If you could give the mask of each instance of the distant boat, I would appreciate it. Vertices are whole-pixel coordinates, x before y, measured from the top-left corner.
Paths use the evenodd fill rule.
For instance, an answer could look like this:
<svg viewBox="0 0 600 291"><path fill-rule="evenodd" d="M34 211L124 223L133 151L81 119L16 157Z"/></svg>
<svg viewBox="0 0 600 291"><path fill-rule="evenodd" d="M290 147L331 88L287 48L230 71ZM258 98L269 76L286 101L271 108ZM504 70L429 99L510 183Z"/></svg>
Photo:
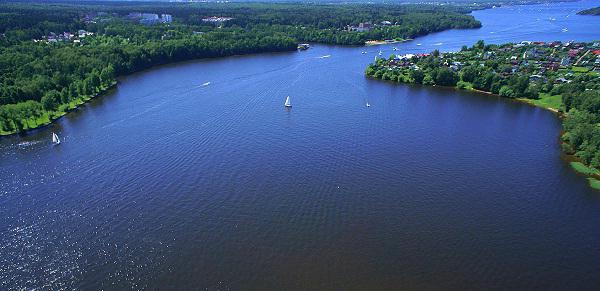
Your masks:
<svg viewBox="0 0 600 291"><path fill-rule="evenodd" d="M284 106L288 108L292 107L290 98L288 95L285 101Z"/></svg>
<svg viewBox="0 0 600 291"><path fill-rule="evenodd" d="M563 28L562 31L562 32L566 32L569 30L567 28Z"/></svg>
<svg viewBox="0 0 600 291"><path fill-rule="evenodd" d="M393 50L395 51L399 50L395 47L393 47Z"/></svg>
<svg viewBox="0 0 600 291"><path fill-rule="evenodd" d="M323 55L325 56L317 57L323 59L324 58L328 58L332 56L330 55Z"/></svg>
<svg viewBox="0 0 600 291"><path fill-rule="evenodd" d="M366 107L370 107L371 106L369 102L367 100L366 105Z"/></svg>
<svg viewBox="0 0 600 291"><path fill-rule="evenodd" d="M442 42L438 42L440 43L436 43L433 45L438 46L439 46L443 44Z"/></svg>
<svg viewBox="0 0 600 291"><path fill-rule="evenodd" d="M366 54L367 52L366 51L362 51L362 54Z"/></svg>
<svg viewBox="0 0 600 291"><path fill-rule="evenodd" d="M419 43L415 45L420 46L423 44Z"/></svg>
<svg viewBox="0 0 600 291"><path fill-rule="evenodd" d="M52 143L56 145L60 144L61 142L57 134L53 132L52 135Z"/></svg>
<svg viewBox="0 0 600 291"><path fill-rule="evenodd" d="M378 58L377 54L374 58L374 62L376 63Z"/></svg>
<svg viewBox="0 0 600 291"><path fill-rule="evenodd" d="M382 55L382 51L380 50L378 54L380 57Z"/></svg>
<svg viewBox="0 0 600 291"><path fill-rule="evenodd" d="M206 82L201 85L203 86L207 86L211 84L211 82Z"/></svg>

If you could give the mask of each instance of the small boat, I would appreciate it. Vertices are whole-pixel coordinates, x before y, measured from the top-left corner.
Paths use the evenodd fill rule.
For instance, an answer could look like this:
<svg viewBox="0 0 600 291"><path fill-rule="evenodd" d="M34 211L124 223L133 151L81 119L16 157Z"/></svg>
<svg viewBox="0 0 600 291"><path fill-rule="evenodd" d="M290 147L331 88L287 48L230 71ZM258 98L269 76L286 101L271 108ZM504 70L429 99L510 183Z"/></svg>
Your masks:
<svg viewBox="0 0 600 291"><path fill-rule="evenodd" d="M382 51L380 50L378 54L380 57L382 55Z"/></svg>
<svg viewBox="0 0 600 291"><path fill-rule="evenodd" d="M330 55L325 55L317 58L323 59L324 58L328 58L332 56Z"/></svg>
<svg viewBox="0 0 600 291"><path fill-rule="evenodd" d="M419 43L415 45L420 46L423 44Z"/></svg>
<svg viewBox="0 0 600 291"><path fill-rule="evenodd" d="M562 31L562 32L566 32L569 30L567 28L563 28Z"/></svg>
<svg viewBox="0 0 600 291"><path fill-rule="evenodd" d="M52 135L52 143L56 145L60 144L61 142L57 134L53 132Z"/></svg>
<svg viewBox="0 0 600 291"><path fill-rule="evenodd" d="M395 51L399 50L395 47L393 47L393 50Z"/></svg>
<svg viewBox="0 0 600 291"><path fill-rule="evenodd" d="M367 100L366 105L366 107L370 107L371 106L369 102Z"/></svg>
<svg viewBox="0 0 600 291"><path fill-rule="evenodd" d="M366 51L362 51L362 54L366 54L367 52Z"/></svg>
<svg viewBox="0 0 600 291"><path fill-rule="evenodd" d="M203 87L206 86L210 85L212 83L210 82L206 82L202 84Z"/></svg>
<svg viewBox="0 0 600 291"><path fill-rule="evenodd" d="M285 101L284 106L288 108L292 107L290 98L288 95Z"/></svg>

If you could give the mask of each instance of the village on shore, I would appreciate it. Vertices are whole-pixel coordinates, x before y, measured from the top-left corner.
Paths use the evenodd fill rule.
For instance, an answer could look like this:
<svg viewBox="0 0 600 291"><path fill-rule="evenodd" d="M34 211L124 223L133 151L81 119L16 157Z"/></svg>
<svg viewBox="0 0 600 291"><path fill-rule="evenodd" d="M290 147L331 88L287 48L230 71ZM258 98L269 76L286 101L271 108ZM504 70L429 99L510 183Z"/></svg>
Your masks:
<svg viewBox="0 0 600 291"><path fill-rule="evenodd" d="M387 59L380 58L367 69L367 75L378 78L407 83L422 83L432 85L437 84L436 79L445 85L453 86L458 85L475 85L474 89L484 89L493 93L498 94L501 87L495 88L473 84L476 79L473 75L479 75L483 72L494 73L498 80L526 76L531 83L544 83L559 84L572 82L574 77L584 74L598 77L600 73L600 42L593 42L589 43L572 41L564 43L559 41L547 42L539 42L523 41L517 44L512 43L500 45L486 45L480 42L470 48L464 46L459 52L441 53L437 51L430 53L397 55L393 55ZM452 77L448 80L441 80L432 75L434 67L427 65L437 61L442 66L449 70ZM422 78L417 77L410 71L423 71ZM519 96L515 95L505 97L537 97L535 96ZM460 84L461 81L472 84Z"/></svg>

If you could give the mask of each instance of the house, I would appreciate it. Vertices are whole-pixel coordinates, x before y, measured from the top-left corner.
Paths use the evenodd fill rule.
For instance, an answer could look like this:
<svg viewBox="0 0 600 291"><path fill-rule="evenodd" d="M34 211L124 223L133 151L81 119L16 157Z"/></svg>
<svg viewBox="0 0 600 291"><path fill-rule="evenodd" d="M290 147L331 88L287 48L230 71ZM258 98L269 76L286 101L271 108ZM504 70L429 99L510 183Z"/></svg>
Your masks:
<svg viewBox="0 0 600 291"><path fill-rule="evenodd" d="M225 22L234 19L231 17L223 17L211 16L213 17L203 18L202 20L203 22L207 22L219 25L223 24Z"/></svg>
<svg viewBox="0 0 600 291"><path fill-rule="evenodd" d="M486 60L487 60L494 56L494 52L488 51L487 51L483 53L483 59Z"/></svg>
<svg viewBox="0 0 600 291"><path fill-rule="evenodd" d="M363 22L365 23L360 22L358 26L354 26L348 25L347 28L348 31L365 32L367 32L371 30L371 24L368 22Z"/></svg>
<svg viewBox="0 0 600 291"><path fill-rule="evenodd" d="M572 58L576 57L579 54L580 50L581 49L570 49L568 52L568 56Z"/></svg>
<svg viewBox="0 0 600 291"><path fill-rule="evenodd" d="M539 80L544 80L544 77L540 75L534 74L529 77L529 81L532 82L541 81Z"/></svg>
<svg viewBox="0 0 600 291"><path fill-rule="evenodd" d="M561 43L560 41L554 41L548 44L550 45L548 46L553 47L558 47L562 44Z"/></svg>

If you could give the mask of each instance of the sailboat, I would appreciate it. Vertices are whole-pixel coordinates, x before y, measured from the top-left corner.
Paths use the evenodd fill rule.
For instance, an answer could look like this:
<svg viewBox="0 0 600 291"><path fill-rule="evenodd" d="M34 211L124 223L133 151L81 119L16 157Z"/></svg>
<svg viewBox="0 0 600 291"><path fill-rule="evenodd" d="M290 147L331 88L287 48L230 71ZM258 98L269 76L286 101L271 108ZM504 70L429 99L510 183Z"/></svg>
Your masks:
<svg viewBox="0 0 600 291"><path fill-rule="evenodd" d="M57 134L53 132L52 135L52 140L53 144L57 145L61 143L61 142Z"/></svg>
<svg viewBox="0 0 600 291"><path fill-rule="evenodd" d="M367 100L366 102L366 107L370 107L371 106L369 102Z"/></svg>
<svg viewBox="0 0 600 291"><path fill-rule="evenodd" d="M289 108L292 107L291 103L290 98L291 97L287 96L284 106Z"/></svg>
<svg viewBox="0 0 600 291"><path fill-rule="evenodd" d="M382 51L380 50L378 54L380 57L382 55Z"/></svg>

